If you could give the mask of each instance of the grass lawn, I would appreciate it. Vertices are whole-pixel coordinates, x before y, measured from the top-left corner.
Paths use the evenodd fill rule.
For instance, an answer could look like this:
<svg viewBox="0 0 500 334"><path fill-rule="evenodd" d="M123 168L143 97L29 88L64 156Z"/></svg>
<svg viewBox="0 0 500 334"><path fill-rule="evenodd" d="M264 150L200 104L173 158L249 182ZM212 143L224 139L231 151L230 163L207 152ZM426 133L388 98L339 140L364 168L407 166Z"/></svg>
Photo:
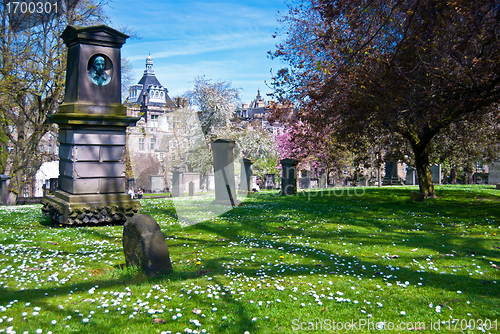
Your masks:
<svg viewBox="0 0 500 334"><path fill-rule="evenodd" d="M419 203L409 201L409 192L416 187L352 188L321 193L313 191L287 197L278 197L276 192L257 193L245 199L244 204L208 221L193 225L180 224L171 198L142 199L142 213L151 214L165 233L175 273L170 276L150 279L137 270L125 268L121 241L123 226L56 228L41 213L41 205L0 207L0 333L57 333L270 333L331 332L335 329L359 333L382 329L394 332L406 332L406 328L423 332L500 332L500 191L491 186L436 186L438 198Z"/></svg>

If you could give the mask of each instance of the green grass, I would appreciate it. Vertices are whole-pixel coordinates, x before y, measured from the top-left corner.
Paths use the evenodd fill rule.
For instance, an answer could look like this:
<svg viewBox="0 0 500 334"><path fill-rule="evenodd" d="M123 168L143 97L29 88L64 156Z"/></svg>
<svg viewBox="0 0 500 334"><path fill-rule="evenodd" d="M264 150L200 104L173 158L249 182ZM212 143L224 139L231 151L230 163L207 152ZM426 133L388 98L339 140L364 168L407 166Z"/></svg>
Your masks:
<svg viewBox="0 0 500 334"><path fill-rule="evenodd" d="M500 265L500 192L492 186L437 186L438 198L419 203L409 201L409 192L415 187L349 188L299 193L295 196L279 197L275 191L257 193L245 199L244 204L216 218L194 225L179 224L172 198L142 199L142 213L153 215L165 233L175 273L166 277L148 278L138 270L125 267L121 241L123 226L55 228L41 215L41 205L0 208L0 332L33 333L37 331L59 333L197 333L300 333L294 329L330 328L333 322L351 323L351 332L361 333L370 331L363 323L384 325L388 329L403 322L427 333L436 332L436 324L440 324L439 330L476 333L481 322L488 319L497 327L484 332L500 332L500 270L491 265ZM475 325L475 329L465 329L465 323ZM162 319L166 323L155 323L153 319Z"/></svg>

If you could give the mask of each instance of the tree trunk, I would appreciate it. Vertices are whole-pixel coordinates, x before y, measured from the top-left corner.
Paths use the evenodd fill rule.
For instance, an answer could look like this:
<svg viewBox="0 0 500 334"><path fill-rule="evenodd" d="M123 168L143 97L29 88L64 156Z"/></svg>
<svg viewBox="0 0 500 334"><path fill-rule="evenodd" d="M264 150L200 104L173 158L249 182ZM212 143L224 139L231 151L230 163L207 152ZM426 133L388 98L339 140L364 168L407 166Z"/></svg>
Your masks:
<svg viewBox="0 0 500 334"><path fill-rule="evenodd" d="M452 167L450 171L450 184L456 184L457 182L457 169L456 167Z"/></svg>
<svg viewBox="0 0 500 334"><path fill-rule="evenodd" d="M464 169L465 176L464 180L464 184L473 184L473 167L472 163L467 163Z"/></svg>
<svg viewBox="0 0 500 334"><path fill-rule="evenodd" d="M432 180L431 166L429 162L429 158L427 146L420 145L412 145L413 151L415 156L415 160L418 177L419 183L419 188L421 193L426 197L436 198L436 196Z"/></svg>

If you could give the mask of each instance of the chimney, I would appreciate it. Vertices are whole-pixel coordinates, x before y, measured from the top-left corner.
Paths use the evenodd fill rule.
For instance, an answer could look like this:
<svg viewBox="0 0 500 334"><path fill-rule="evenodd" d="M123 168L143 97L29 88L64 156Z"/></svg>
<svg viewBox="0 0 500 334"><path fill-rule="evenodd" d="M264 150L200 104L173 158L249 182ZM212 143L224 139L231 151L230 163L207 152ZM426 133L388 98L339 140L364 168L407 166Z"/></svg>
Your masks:
<svg viewBox="0 0 500 334"><path fill-rule="evenodd" d="M183 108L187 108L188 106L188 100L187 98L183 98L182 100L182 104Z"/></svg>

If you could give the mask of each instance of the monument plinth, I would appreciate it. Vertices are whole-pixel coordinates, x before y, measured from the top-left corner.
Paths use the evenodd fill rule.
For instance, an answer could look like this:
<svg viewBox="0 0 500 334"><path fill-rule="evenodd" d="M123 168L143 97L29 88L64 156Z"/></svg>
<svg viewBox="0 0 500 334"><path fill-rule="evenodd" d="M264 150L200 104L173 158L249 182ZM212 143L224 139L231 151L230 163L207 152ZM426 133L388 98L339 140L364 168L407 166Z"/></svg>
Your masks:
<svg viewBox="0 0 500 334"><path fill-rule="evenodd" d="M126 140L126 127L135 125L140 117L127 117L126 107L121 104L121 75L120 50L128 36L104 25L83 28L68 26L61 36L68 48L65 98L56 114L48 116L49 122L59 124L59 171L58 190L51 196L45 196L42 201L44 214L59 224L68 225L122 223L140 211L140 202L132 199L125 192L125 164L124 159Z"/></svg>

